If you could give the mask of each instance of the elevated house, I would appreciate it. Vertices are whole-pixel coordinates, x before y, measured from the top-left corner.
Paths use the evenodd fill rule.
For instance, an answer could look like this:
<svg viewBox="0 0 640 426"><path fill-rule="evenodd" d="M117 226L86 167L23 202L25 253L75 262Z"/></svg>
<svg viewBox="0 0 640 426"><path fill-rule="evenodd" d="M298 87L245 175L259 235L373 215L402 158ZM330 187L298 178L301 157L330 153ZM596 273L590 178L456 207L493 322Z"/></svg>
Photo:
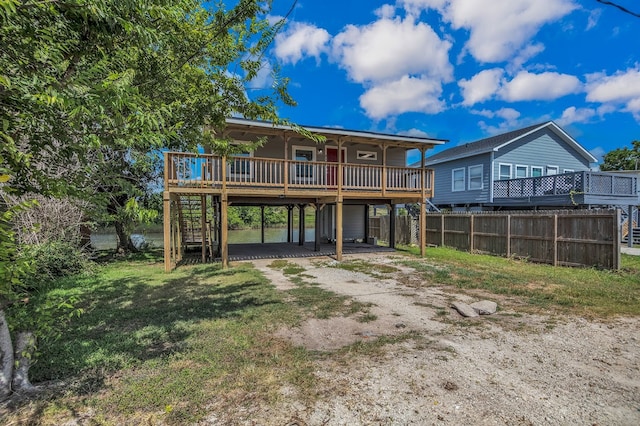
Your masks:
<svg viewBox="0 0 640 426"><path fill-rule="evenodd" d="M587 208L619 206L626 210L630 206L638 204L638 176L592 171L590 166L598 161L574 139L556 124L550 121L447 149L427 158L425 164L435 170L434 194L430 200L435 208L456 211Z"/></svg>
<svg viewBox="0 0 640 426"><path fill-rule="evenodd" d="M445 140L318 127L304 127L309 131L327 138L324 143L315 143L290 127L264 122L229 118L220 133L240 144L264 138L265 143L253 152L227 158L212 154L165 152L164 189L165 270L169 270L181 260L188 246L197 246L201 251L203 260L208 257L219 258L223 265L228 264L231 248L228 239L228 210L230 206L283 206L288 208L287 242L292 245L305 246L304 214L306 207L315 209L315 235L312 248L319 252L321 243L330 244L337 259L342 259L343 244L351 242L368 243L368 214L370 205L389 205L419 203L424 214L426 199L433 197L433 171L424 166L425 152L436 145L443 144ZM423 160L417 167L406 167L407 151L418 149ZM293 241L293 209L300 213L298 241ZM269 243L260 248L266 253L270 252ZM421 252L425 250L425 239L420 239Z"/></svg>

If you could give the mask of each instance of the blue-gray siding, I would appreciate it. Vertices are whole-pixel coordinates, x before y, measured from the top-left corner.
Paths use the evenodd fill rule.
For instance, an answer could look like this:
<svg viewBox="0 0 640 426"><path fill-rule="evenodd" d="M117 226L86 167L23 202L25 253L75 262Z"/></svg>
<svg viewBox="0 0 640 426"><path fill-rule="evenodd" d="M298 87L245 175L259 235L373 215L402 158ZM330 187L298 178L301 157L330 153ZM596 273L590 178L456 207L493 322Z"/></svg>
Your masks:
<svg viewBox="0 0 640 426"><path fill-rule="evenodd" d="M432 202L437 205L468 204L485 203L489 202L491 189L490 180L490 154L484 154L476 156L431 166L434 170L435 174L434 195ZM481 190L469 190L469 166L483 165L483 186ZM452 171L459 168L465 168L465 191L460 191L452 192Z"/></svg>

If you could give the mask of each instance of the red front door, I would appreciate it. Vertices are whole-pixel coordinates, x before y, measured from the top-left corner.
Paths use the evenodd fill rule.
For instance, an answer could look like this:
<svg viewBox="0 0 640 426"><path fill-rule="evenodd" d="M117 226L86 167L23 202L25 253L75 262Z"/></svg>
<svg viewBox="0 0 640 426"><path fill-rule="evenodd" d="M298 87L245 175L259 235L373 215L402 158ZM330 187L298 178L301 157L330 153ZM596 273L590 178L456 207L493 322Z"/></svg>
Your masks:
<svg viewBox="0 0 640 426"><path fill-rule="evenodd" d="M331 165L327 165L327 186L331 186L335 187L337 184L337 166ZM338 163L338 148L334 147L326 147L326 163ZM341 153L341 161L344 165L345 159L345 150L343 149Z"/></svg>

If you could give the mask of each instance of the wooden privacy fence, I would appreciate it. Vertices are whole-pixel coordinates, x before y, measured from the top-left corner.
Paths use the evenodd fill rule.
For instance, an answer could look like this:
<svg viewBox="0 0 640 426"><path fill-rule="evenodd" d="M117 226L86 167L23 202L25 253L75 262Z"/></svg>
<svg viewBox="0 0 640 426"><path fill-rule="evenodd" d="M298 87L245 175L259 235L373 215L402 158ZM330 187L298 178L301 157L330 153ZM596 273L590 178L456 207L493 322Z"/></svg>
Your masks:
<svg viewBox="0 0 640 426"><path fill-rule="evenodd" d="M619 210L575 210L571 211L485 212L433 214L426 214L426 244L452 247L465 251L526 258L534 262L568 266L592 266L610 269L620 269L620 214Z"/></svg>
<svg viewBox="0 0 640 426"><path fill-rule="evenodd" d="M418 221L410 216L397 216L395 224L395 239L397 244L403 244L407 245L412 244L416 244L417 238L416 231L416 224ZM374 237L382 241L389 242L389 227L390 219L388 215L384 216L369 217L369 236Z"/></svg>

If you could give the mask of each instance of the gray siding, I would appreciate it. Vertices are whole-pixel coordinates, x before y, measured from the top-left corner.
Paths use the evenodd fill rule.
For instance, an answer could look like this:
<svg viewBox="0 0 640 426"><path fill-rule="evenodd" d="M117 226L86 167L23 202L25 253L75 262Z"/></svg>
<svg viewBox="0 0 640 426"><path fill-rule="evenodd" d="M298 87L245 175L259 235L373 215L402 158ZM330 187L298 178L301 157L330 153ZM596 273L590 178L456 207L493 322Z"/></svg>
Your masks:
<svg viewBox="0 0 640 426"><path fill-rule="evenodd" d="M485 203L489 202L491 189L490 172L490 154L482 154L476 156L452 161L431 166L435 172L435 182L433 203L437 205L445 206L453 204L472 204ZM469 166L483 165L483 186L481 190L469 190ZM465 191L452 192L452 171L458 168L465 168Z"/></svg>
<svg viewBox="0 0 640 426"><path fill-rule="evenodd" d="M548 166L558 166L558 173L563 173L564 170L583 171L589 171L589 161L582 156L573 148L548 129L542 129L542 130L526 137L503 148L495 153L493 171L495 180L499 180L499 164L512 164L512 178L515 178L515 165L526 165L528 173L526 177L531 177L531 167L534 166L542 167L545 175Z"/></svg>

